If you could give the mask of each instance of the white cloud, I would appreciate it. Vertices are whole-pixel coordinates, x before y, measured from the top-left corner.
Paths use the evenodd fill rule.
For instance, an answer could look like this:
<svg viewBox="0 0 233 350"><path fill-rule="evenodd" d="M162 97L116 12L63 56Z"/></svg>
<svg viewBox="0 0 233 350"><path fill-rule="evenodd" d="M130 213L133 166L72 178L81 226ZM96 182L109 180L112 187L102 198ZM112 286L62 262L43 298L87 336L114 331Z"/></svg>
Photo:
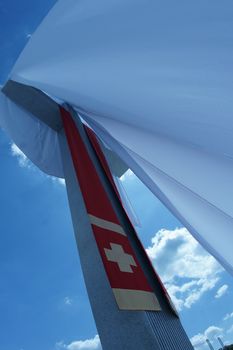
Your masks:
<svg viewBox="0 0 233 350"><path fill-rule="evenodd" d="M120 180L124 182L125 181L131 179L133 179L135 176L131 169L128 169L120 178Z"/></svg>
<svg viewBox="0 0 233 350"><path fill-rule="evenodd" d="M212 339L217 336L222 334L223 330L222 328L215 326L211 326L207 328L204 333L206 337L207 338Z"/></svg>
<svg viewBox="0 0 233 350"><path fill-rule="evenodd" d="M206 338L204 334L198 333L200 334L198 334L194 336L190 339L191 342L194 347L199 347L205 344L206 342Z"/></svg>
<svg viewBox="0 0 233 350"><path fill-rule="evenodd" d="M51 176L43 173L46 177L51 179L53 182L53 183L58 184L64 186L66 185L65 180L66 179L55 177L56 176Z"/></svg>
<svg viewBox="0 0 233 350"><path fill-rule="evenodd" d="M173 301L179 311L185 308L189 308L201 298L203 294L214 288L219 280L219 275L223 270L214 258L207 253L189 233L186 228L178 228L172 231L163 229L157 232L151 241L152 245L147 248L147 252L152 260L155 267L164 282Z"/></svg>
<svg viewBox="0 0 233 350"><path fill-rule="evenodd" d="M232 313L228 313L224 316L223 320L225 321L231 318L233 318L233 311Z"/></svg>
<svg viewBox="0 0 233 350"><path fill-rule="evenodd" d="M199 349L204 347L202 346L206 344L206 340L208 337L208 339L213 341L214 340L218 337L216 336L221 336L223 333L223 329L219 327L215 326L209 326L203 333L199 333L191 338L190 340L193 346ZM205 346L204 348L206 348Z"/></svg>
<svg viewBox="0 0 233 350"><path fill-rule="evenodd" d="M56 348L58 349L71 350L100 350L102 349L99 337L97 334L95 337L91 339L81 340L74 341L69 344L64 344L64 342L60 342L56 344Z"/></svg>
<svg viewBox="0 0 233 350"><path fill-rule="evenodd" d="M227 331L227 333L233 333L233 324Z"/></svg>
<svg viewBox="0 0 233 350"><path fill-rule="evenodd" d="M73 301L72 298L71 298L67 296L67 297L64 298L64 301L65 305L72 305Z"/></svg>
<svg viewBox="0 0 233 350"><path fill-rule="evenodd" d="M11 152L13 156L17 157L19 164L22 167L31 167L31 163L24 153L18 148L16 144L12 143L14 144L11 144Z"/></svg>
<svg viewBox="0 0 233 350"><path fill-rule="evenodd" d="M11 144L11 154L18 159L18 162L21 167L24 167L29 168L34 170L36 169L40 170L33 165L33 164L27 157L18 147L15 143ZM65 184L65 180L61 178L59 178L52 176L46 174L41 171L40 172L42 175L46 177L51 179L54 183L56 183L60 184L64 186Z"/></svg>
<svg viewBox="0 0 233 350"><path fill-rule="evenodd" d="M62 185L65 186L65 179L61 178L57 178L53 177L54 180L55 178L57 182Z"/></svg>
<svg viewBox="0 0 233 350"><path fill-rule="evenodd" d="M228 289L228 285L226 284L225 284L219 288L216 293L215 298L220 298L226 293Z"/></svg>

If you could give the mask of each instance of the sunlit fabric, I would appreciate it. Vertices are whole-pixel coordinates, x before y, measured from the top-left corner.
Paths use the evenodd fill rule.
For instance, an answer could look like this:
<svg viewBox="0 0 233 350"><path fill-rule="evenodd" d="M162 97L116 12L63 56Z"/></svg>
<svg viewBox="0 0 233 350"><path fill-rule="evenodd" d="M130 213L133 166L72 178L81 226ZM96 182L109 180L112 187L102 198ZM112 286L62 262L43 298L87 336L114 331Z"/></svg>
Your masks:
<svg viewBox="0 0 233 350"><path fill-rule="evenodd" d="M124 160L141 179L183 223L205 248L219 260L225 268L233 273L233 161L233 100L232 96L233 86L233 8L232 1L226 0L224 4L207 0L188 1L116 0L60 0L34 34L21 55L12 72L11 79L36 87L55 97L72 105L92 127L99 136ZM23 150L39 165L39 158L44 156L44 152L34 154L26 149L31 147L29 141ZM0 116L2 124L8 112ZM59 165L58 155L53 160ZM52 164L51 169L47 169L48 173L53 173ZM51 132L45 129L45 134ZM13 123L10 128L15 129Z"/></svg>

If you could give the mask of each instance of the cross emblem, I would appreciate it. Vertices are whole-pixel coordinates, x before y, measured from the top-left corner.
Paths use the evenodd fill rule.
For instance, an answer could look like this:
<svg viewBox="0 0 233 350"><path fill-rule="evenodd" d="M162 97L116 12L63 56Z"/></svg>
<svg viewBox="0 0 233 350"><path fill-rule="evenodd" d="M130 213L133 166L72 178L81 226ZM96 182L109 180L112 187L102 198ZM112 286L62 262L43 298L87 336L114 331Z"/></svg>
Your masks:
<svg viewBox="0 0 233 350"><path fill-rule="evenodd" d="M118 244L112 243L110 243L111 249L104 249L106 256L108 260L109 261L117 263L119 268L121 272L126 272L133 273L131 266L137 266L137 265L132 255L125 253L122 246Z"/></svg>

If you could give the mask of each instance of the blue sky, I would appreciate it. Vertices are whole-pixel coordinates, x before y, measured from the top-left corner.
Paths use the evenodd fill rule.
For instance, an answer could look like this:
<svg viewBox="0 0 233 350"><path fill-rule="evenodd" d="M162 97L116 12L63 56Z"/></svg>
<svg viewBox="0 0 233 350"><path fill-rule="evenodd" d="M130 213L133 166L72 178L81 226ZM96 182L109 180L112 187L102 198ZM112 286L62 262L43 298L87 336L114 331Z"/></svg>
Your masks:
<svg viewBox="0 0 233 350"><path fill-rule="evenodd" d="M41 172L31 164L4 133L0 129L0 194L1 231L0 240L0 323L1 327L0 338L0 350L58 350L101 349L84 285L74 238L64 183ZM198 350L208 349L204 343L206 337L210 338L217 349L216 336L221 335L225 341L233 342L233 279L196 242L187 231L141 183L130 171L122 180L141 224L139 232L147 251L166 285L179 310L184 327ZM3 84L20 52L43 17L56 1L46 0L37 2L25 1L0 1L0 84Z"/></svg>

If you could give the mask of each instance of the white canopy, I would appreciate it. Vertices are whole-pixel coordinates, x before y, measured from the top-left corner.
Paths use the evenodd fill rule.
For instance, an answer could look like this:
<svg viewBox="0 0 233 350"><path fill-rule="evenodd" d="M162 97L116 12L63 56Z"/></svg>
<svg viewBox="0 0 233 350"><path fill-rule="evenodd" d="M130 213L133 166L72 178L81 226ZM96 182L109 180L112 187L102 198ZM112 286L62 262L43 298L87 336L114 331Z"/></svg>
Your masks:
<svg viewBox="0 0 233 350"><path fill-rule="evenodd" d="M224 267L233 273L233 116L233 73L233 31L232 0L226 0L224 4L210 0L182 1L122 0L59 0L33 35L17 62L10 79L36 87L61 100L70 103L88 122L102 139L125 161L140 178L185 225L204 247L220 261ZM19 147L39 166L45 171L56 176L62 176L62 171L56 133L21 110L2 95L0 101L0 123L8 130Z"/></svg>

